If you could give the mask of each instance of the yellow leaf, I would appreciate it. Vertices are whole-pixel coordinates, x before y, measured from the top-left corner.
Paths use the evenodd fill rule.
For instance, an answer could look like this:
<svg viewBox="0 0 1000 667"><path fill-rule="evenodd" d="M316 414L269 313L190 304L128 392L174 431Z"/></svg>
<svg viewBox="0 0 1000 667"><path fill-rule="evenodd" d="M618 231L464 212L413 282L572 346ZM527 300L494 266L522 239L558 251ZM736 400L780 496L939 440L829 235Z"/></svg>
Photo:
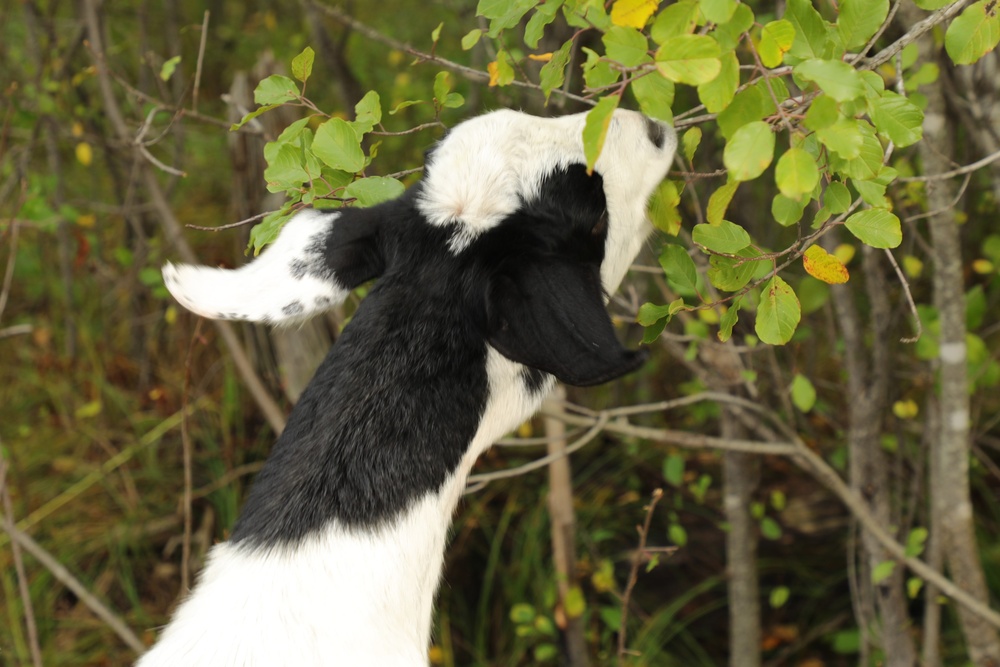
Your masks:
<svg viewBox="0 0 1000 667"><path fill-rule="evenodd" d="M518 427L517 432L519 437L524 438L530 438L533 434L533 427L530 419L524 422Z"/></svg>
<svg viewBox="0 0 1000 667"><path fill-rule="evenodd" d="M529 54L528 57L529 59L540 62L549 62L552 58L553 55L552 52L541 54Z"/></svg>
<svg viewBox="0 0 1000 667"><path fill-rule="evenodd" d="M77 225L81 227L88 228L93 228L96 223L96 215L92 214L81 214L76 220Z"/></svg>
<svg viewBox="0 0 1000 667"><path fill-rule="evenodd" d="M93 152L91 146L85 142L81 142L76 145L75 152L77 160L84 166L90 166L93 159Z"/></svg>
<svg viewBox="0 0 1000 667"><path fill-rule="evenodd" d="M804 269L812 276L828 284L841 284L847 282L849 278L849 273L846 267L837 257L828 253L821 246L813 245L806 250L803 257Z"/></svg>
<svg viewBox="0 0 1000 667"><path fill-rule="evenodd" d="M71 130L72 136L78 138L82 136L84 131L83 125L78 121L74 121L72 125Z"/></svg>
<svg viewBox="0 0 1000 667"><path fill-rule="evenodd" d="M972 262L972 268L975 273L982 275L990 274L994 272L995 268L994 264L990 260L984 259L977 259Z"/></svg>
<svg viewBox="0 0 1000 667"><path fill-rule="evenodd" d="M911 399L906 399L904 400L896 401L893 406L893 412L896 417L900 419L914 419L919 413L919 408L916 402Z"/></svg>
<svg viewBox="0 0 1000 667"><path fill-rule="evenodd" d="M488 63L487 68L489 75L489 87L494 87L498 85L499 79L499 66L496 60Z"/></svg>
<svg viewBox="0 0 1000 667"><path fill-rule="evenodd" d="M920 259L911 255L905 255L902 260L902 267L908 278L914 279L919 278L922 273L924 265Z"/></svg>
<svg viewBox="0 0 1000 667"><path fill-rule="evenodd" d="M648 20L656 10L658 5L658 0L616 0L612 8L610 16L612 23L618 26L635 28L640 30L644 28Z"/></svg>
<svg viewBox="0 0 1000 667"><path fill-rule="evenodd" d="M834 251L834 255L844 264L846 265L850 263L856 253L856 248L850 244L845 243L837 246L837 247Z"/></svg>

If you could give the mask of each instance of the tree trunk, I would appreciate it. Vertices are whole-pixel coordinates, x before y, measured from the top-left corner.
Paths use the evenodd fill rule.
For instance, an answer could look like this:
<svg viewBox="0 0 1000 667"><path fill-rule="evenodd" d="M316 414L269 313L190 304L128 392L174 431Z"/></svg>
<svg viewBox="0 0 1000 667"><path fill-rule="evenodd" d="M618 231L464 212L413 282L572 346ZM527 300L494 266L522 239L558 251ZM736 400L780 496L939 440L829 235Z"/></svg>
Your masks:
<svg viewBox="0 0 1000 667"><path fill-rule="evenodd" d="M549 489L548 503L551 526L551 537L560 606L565 610L565 601L571 588L578 585L576 573L575 522L573 503L572 476L569 457L565 456L566 447L565 434L565 422L554 418L544 419L548 455L563 455L550 463L548 467ZM565 615L565 628L560 625L563 635L566 667L586 667L589 663L583 618ZM560 385L552 393L549 400L561 401L566 397L565 388Z"/></svg>
<svg viewBox="0 0 1000 667"><path fill-rule="evenodd" d="M966 312L960 230L952 211L953 189L950 181L929 181L927 208L934 213L928 220L934 269L933 278L934 301L940 324L939 354L937 359L940 420L932 452L937 479L933 479L931 507L941 531L942 546L952 578L956 584L983 602L988 601L988 592L976 542L969 481L969 448L970 410L966 340ZM946 109L945 91L940 83L923 88L927 100L920 153L925 173L930 175L950 170L954 149ZM1000 667L1000 642L995 628L959 604L956 608L971 659L979 667ZM937 47L929 36L918 41L922 59L932 63L938 56ZM914 8L905 6L904 19Z"/></svg>

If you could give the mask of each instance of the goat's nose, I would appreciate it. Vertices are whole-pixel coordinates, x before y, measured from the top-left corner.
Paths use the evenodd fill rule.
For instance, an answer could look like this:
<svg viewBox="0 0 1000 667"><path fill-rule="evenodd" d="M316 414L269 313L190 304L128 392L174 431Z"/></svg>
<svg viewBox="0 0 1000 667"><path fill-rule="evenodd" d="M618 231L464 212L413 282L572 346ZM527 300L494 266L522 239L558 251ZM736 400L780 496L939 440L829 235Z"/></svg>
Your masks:
<svg viewBox="0 0 1000 667"><path fill-rule="evenodd" d="M645 117L646 128L647 136L651 142L655 145L657 149L662 149L664 145L666 135L666 131L664 126L661 122Z"/></svg>

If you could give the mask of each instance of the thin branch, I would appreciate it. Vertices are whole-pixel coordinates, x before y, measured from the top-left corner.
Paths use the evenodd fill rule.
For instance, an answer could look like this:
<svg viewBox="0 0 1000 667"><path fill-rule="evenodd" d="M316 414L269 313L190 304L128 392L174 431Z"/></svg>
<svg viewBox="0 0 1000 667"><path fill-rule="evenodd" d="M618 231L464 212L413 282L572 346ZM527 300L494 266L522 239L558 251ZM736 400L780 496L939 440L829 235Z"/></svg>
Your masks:
<svg viewBox="0 0 1000 667"><path fill-rule="evenodd" d="M145 653L146 647L134 632L121 619L93 594L65 567L53 556L31 537L14 526L4 523L4 529L10 538L28 552L60 582L72 591L74 595L121 638L123 642L139 654Z"/></svg>
<svg viewBox="0 0 1000 667"><path fill-rule="evenodd" d="M864 61L864 69L873 70L892 59L899 52L939 24L958 14L972 0L960 0L941 9L925 19L913 25L903 36L871 58Z"/></svg>
<svg viewBox="0 0 1000 667"><path fill-rule="evenodd" d="M272 214L280 211L280 209L261 213L243 220L233 223L212 227L189 224L185 224L186 228L198 230L215 232L239 227L259 220Z"/></svg>
<svg viewBox="0 0 1000 667"><path fill-rule="evenodd" d="M195 78L192 93L192 111L196 113L198 104L200 84L202 71L203 61L206 48L210 10L204 12L203 24L202 22L198 56L197 60Z"/></svg>
<svg viewBox="0 0 1000 667"><path fill-rule="evenodd" d="M18 584L19 594L22 601L23 613L28 639L29 648L34 667L42 667L42 659L38 636L37 625L20 545L15 542L11 544L12 553ZM6 482L8 467L6 460L3 455L2 443L0 443L0 497L3 511L2 520L5 530L11 530L14 525L14 512L11 497Z"/></svg>
<svg viewBox="0 0 1000 667"><path fill-rule="evenodd" d="M625 590L622 597L622 609L617 640L617 654L619 667L623 667L625 663L627 636L627 623L631 596L637 581L639 568L646 552L646 545L651 522L655 508L663 495L663 489L657 488L652 493L650 502L647 506L645 518L641 527L637 527L639 534L639 545L633 556L632 562Z"/></svg>
<svg viewBox="0 0 1000 667"><path fill-rule="evenodd" d="M202 319L198 318L188 347L182 396L182 408L183 412L180 425L182 442L184 487L183 492L183 529L180 596L188 594L190 581L190 563L192 528L193 447L188 428L187 407L189 402L191 379L191 365L195 344L200 338Z"/></svg>
<svg viewBox="0 0 1000 667"><path fill-rule="evenodd" d="M983 167L1000 160L1000 151L997 151L971 164L949 171L937 174L897 178L895 182L924 182L947 179L956 176L968 174L974 172Z"/></svg>
<svg viewBox="0 0 1000 667"><path fill-rule="evenodd" d="M894 269L902 287L913 318L915 331L913 337L904 337L900 339L900 342L908 344L917 342L923 334L922 324L910 287L909 282L895 259L893 253L887 247L884 251L888 258L890 263Z"/></svg>
<svg viewBox="0 0 1000 667"><path fill-rule="evenodd" d="M0 329L0 339L21 335L30 334L34 329L32 325L28 324L23 324L21 325L16 325Z"/></svg>

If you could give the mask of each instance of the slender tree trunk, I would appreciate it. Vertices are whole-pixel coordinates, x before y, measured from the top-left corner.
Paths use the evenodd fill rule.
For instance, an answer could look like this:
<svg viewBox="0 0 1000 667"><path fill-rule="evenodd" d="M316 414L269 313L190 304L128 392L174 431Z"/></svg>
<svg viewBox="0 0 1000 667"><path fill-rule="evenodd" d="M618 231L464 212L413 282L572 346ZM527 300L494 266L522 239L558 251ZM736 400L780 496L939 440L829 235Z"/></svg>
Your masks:
<svg viewBox="0 0 1000 667"><path fill-rule="evenodd" d="M969 399L966 339L966 312L960 230L953 213L953 189L950 181L930 181L928 185L928 209L935 213L928 220L934 269L933 278L934 300L940 323L939 355L937 360L940 419L932 454L937 479L933 479L931 507L941 531L942 548L953 580L957 585L984 602L988 601L988 591L975 537L969 478L970 403ZM934 174L950 170L954 148L949 128L944 89L940 83L923 88L927 101L920 153L925 173ZM962 606L957 606L956 611L960 620L971 660L979 667L1000 667L1000 639L992 626ZM932 38L926 37L918 41L922 61L933 62L939 55Z"/></svg>
<svg viewBox="0 0 1000 667"><path fill-rule="evenodd" d="M544 421L548 455L562 455L548 465L549 489L548 503L550 518L552 547L560 604L565 611L565 601L571 588L578 585L576 573L575 522L573 503L572 476L569 459L566 455L565 422L558 419L546 417ZM560 627L563 633L566 667L585 667L589 664L583 617L572 618L565 614L565 627ZM566 399L565 388L560 385L551 393L550 400L559 401Z"/></svg>
<svg viewBox="0 0 1000 667"><path fill-rule="evenodd" d="M757 567L757 536L755 524L749 510L757 482L758 456L744 453L728 452L723 455L723 482L724 510L729 529L726 535L730 636L730 667L760 667L761 661L760 594ZM745 429L728 409L724 414L721 431L724 438L742 439L746 436Z"/></svg>

